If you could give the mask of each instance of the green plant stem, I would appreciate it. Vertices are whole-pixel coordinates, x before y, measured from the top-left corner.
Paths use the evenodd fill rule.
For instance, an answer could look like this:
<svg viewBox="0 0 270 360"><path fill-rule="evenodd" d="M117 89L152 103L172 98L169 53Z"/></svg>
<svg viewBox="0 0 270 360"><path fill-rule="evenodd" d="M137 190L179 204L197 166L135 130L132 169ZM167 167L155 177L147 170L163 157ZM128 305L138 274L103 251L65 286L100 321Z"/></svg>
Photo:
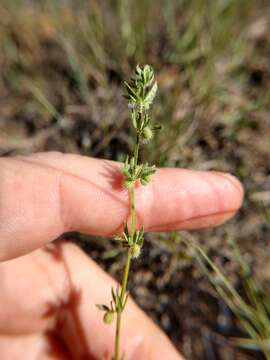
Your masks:
<svg viewBox="0 0 270 360"><path fill-rule="evenodd" d="M124 300L124 298L126 291L129 273L132 256L132 249L130 248L128 252L125 267L122 283L121 291L120 296L120 304L122 304ZM117 314L116 330L115 343L115 349L114 360L119 360L120 339L121 317L122 313L122 309L118 309Z"/></svg>
<svg viewBox="0 0 270 360"><path fill-rule="evenodd" d="M129 274L130 267L132 258L132 248L129 248L126 260L120 295L120 304L123 304L124 299L126 292ZM130 199L131 219L131 224L130 233L131 237L134 237L136 230L136 219L135 196L135 190L133 186L129 192ZM123 309L118 309L117 314L116 326L115 343L115 352L113 360L119 360L120 344L120 335L121 323L122 313ZM137 166L138 160L140 140L139 134L137 134L136 141L134 149L135 166Z"/></svg>
<svg viewBox="0 0 270 360"><path fill-rule="evenodd" d="M140 142L140 138L139 134L137 134L136 141L134 149L134 157L135 163L137 166L138 161L139 149Z"/></svg>

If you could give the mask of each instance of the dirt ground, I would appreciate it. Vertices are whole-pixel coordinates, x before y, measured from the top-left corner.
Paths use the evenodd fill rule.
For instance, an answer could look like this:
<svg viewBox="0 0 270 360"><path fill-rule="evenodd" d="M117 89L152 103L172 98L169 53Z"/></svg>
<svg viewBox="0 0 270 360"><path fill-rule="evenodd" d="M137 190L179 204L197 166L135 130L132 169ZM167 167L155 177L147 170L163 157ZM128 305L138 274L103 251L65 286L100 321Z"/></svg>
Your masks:
<svg viewBox="0 0 270 360"><path fill-rule="evenodd" d="M153 115L164 126L164 131L144 150L143 158L160 166L175 166L207 170L211 169L231 172L243 182L246 194L243 208L233 220L216 229L177 234L147 235L142 256L133 264L130 281L131 294L142 308L159 324L188 359L198 360L264 359L259 352L246 352L232 345L231 337L246 335L226 305L216 294L196 263L192 260L180 241L182 237L200 242L210 256L228 275L237 288L241 290L241 281L236 264L227 245L227 239L234 239L238 243L243 254L267 292L270 288L270 255L269 248L270 226L270 91L270 7L267 1L250 2L220 1L172 1L168 6L159 0L155 4L148 2L120 1L117 8L103 1L83 2L78 6L72 1L60 6L54 1L36 2L28 1L0 2L0 156L7 156L54 150L123 161L124 154L130 151L132 143L126 102L123 96L123 80L128 78L137 62L152 64L156 70L159 87L159 93ZM107 239L90 238L80 234L67 234L69 238L78 242L97 262L118 279L123 265L123 252Z"/></svg>

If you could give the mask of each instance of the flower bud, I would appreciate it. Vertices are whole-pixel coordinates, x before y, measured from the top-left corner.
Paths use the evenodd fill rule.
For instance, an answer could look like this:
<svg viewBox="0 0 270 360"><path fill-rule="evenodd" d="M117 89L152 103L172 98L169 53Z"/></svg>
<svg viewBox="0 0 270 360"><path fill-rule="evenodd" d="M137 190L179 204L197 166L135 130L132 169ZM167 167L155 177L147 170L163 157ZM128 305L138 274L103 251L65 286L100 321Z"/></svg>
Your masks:
<svg viewBox="0 0 270 360"><path fill-rule="evenodd" d="M103 319L104 323L109 324L111 324L113 322L114 318L114 312L112 311L109 311L105 312Z"/></svg>
<svg viewBox="0 0 270 360"><path fill-rule="evenodd" d="M151 128L149 127L151 126L147 126L143 129L142 133L142 137L144 140L145 141L149 141L151 140L153 136L153 132Z"/></svg>
<svg viewBox="0 0 270 360"><path fill-rule="evenodd" d="M134 244L132 247L132 256L133 258L137 258L140 254L141 250L141 246L137 245L139 244Z"/></svg>

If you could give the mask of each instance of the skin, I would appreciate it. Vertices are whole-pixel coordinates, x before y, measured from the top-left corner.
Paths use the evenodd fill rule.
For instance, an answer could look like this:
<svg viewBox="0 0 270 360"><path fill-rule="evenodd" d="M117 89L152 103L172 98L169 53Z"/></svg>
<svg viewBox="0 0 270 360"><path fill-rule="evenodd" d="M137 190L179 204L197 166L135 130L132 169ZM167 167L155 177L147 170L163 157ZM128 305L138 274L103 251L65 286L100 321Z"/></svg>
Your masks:
<svg viewBox="0 0 270 360"><path fill-rule="evenodd" d="M102 323L102 314L94 305L98 303L108 303L110 299L110 289L115 282L76 246L70 243L51 242L65 232L78 231L88 234L107 236L121 232L124 222L129 219L129 196L122 186L121 165L113 162L57 153L40 153L25 157L0 158L0 356L1 360L68 359L110 359L113 352L114 340L114 327ZM146 231L165 231L211 227L222 223L232 217L241 205L243 197L242 185L235 178L228 174L213 172L199 172L177 169L159 169L147 187L136 187L137 222L144 225ZM168 339L130 298L123 315L121 344L127 360L161 360L165 359L176 360L182 359Z"/></svg>

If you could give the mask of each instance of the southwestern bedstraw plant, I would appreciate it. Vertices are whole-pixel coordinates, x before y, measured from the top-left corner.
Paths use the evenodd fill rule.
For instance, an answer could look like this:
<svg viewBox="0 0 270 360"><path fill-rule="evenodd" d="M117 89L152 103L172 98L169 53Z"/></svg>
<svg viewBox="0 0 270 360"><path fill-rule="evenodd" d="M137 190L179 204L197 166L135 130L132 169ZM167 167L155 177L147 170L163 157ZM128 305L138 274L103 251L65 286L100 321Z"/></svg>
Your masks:
<svg viewBox="0 0 270 360"><path fill-rule="evenodd" d="M124 187L129 191L130 201L130 210L131 224L124 224L124 230L122 236L116 236L115 240L119 241L127 250L126 262L123 275L121 288L111 289L112 299L109 305L97 305L100 310L104 311L104 322L109 324L113 322L115 314L116 316L115 348L113 360L120 360L120 338L121 316L127 302L128 295L127 292L127 285L131 260L139 256L143 243L144 228L137 230L136 221L135 188L137 184L147 185L151 179L151 177L155 172L155 166L151 166L147 163L139 164L139 153L140 145L151 140L154 131L160 129L160 126L152 124L149 112L157 91L157 84L154 78L154 71L148 64L143 67L136 66L135 76L129 82L125 82L126 90L125 96L128 100L131 114L130 115L132 125L135 130L136 138L132 156L127 156L122 169L124 180ZM124 359L124 355L121 355L121 359Z"/></svg>

